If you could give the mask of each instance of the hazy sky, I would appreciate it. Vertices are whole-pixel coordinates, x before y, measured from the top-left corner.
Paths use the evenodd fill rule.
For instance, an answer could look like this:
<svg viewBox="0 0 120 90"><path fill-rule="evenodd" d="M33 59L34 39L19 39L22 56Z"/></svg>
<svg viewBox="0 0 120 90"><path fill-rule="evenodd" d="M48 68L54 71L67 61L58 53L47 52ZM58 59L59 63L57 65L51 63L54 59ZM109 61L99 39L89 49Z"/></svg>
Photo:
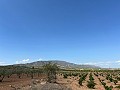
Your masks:
<svg viewBox="0 0 120 90"><path fill-rule="evenodd" d="M17 63L21 63L30 62L38 60L49 60L53 59L60 60L64 60L75 63L80 64L92 64L104 67L120 67L120 0L0 0L0 65Z"/></svg>

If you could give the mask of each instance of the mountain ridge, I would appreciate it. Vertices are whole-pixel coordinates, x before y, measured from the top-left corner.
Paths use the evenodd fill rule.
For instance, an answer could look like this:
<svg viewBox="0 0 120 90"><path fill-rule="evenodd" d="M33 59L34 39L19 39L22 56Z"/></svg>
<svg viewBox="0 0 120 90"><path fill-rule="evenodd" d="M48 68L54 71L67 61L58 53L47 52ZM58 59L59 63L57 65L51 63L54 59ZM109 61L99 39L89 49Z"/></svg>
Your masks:
<svg viewBox="0 0 120 90"><path fill-rule="evenodd" d="M84 65L78 64L76 64L69 62L61 60L46 60L44 61L37 61L29 63L23 64L16 64L19 65L23 65L29 67L34 67L32 66L36 67L40 67L43 66L43 65L48 63L51 62L52 64L56 64L61 68L66 68L64 69L73 68L80 68L78 69L83 68L83 69L86 68L91 68L95 69L96 67L96 69L101 68L101 67L93 65L88 65L82 64Z"/></svg>

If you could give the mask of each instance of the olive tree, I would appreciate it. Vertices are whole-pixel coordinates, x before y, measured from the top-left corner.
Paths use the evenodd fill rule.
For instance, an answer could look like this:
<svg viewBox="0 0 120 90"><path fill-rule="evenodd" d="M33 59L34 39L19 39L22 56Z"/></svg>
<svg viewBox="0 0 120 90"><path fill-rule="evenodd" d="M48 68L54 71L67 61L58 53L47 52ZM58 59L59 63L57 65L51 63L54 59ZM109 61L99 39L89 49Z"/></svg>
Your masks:
<svg viewBox="0 0 120 90"><path fill-rule="evenodd" d="M56 64L52 64L50 61L48 64L43 65L43 68L47 75L48 81L48 82L52 83L56 82L56 76L57 72L59 69L57 65Z"/></svg>
<svg viewBox="0 0 120 90"><path fill-rule="evenodd" d="M2 68L0 71L0 82L2 82L6 75L6 70Z"/></svg>
<svg viewBox="0 0 120 90"><path fill-rule="evenodd" d="M0 71L0 81L1 83L6 76L9 78L12 74L12 70L11 69L1 68Z"/></svg>

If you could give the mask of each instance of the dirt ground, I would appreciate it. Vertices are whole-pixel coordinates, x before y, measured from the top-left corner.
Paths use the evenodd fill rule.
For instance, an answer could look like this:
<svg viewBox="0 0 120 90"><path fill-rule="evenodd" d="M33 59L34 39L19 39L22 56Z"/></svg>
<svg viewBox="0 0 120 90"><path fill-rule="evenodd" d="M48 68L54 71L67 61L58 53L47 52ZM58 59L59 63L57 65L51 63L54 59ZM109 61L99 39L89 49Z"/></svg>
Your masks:
<svg viewBox="0 0 120 90"><path fill-rule="evenodd" d="M16 90L20 90L20 88L22 88L27 87L31 85L33 79L30 79L32 78L25 76L27 75L22 75L21 78L17 78L19 77L15 75L12 75L10 78L6 77L5 78L2 83L1 81L0 84L0 90L15 90L16 87ZM39 78L36 74L34 77L34 79L41 80L45 79L47 77L44 75L40 75Z"/></svg>
<svg viewBox="0 0 120 90"><path fill-rule="evenodd" d="M92 73L94 80L94 81L96 84L94 89L89 89L87 86L87 81L89 81L89 74L90 74L89 72L86 78L84 82L83 80L83 86L80 86L78 83L79 77L78 76L76 77L69 77L66 79L63 78L63 76L58 76L57 82L61 84L63 84L67 86L72 88L72 90L105 90L104 86L102 85L98 78L106 80L105 81L107 86L111 86L112 84L113 88L112 90L120 90L120 89L116 88L115 87L119 85L120 85L120 81L118 81L118 83L116 85L112 82L109 81L104 78L106 77L98 76L99 77L96 76Z"/></svg>
<svg viewBox="0 0 120 90"><path fill-rule="evenodd" d="M44 85L48 85L46 83L46 76L44 75L40 75L40 77L37 76L37 74L34 78L34 79L29 78L31 77L27 78L25 75L21 75L23 76L19 79L16 75L13 75L9 78L6 77L3 82L0 83L0 90L33 90L31 89L34 88L40 88ZM112 85L113 87L117 86L118 85L120 85L120 82L118 82L116 86L114 83L113 82L109 82L109 81L104 78L106 77L98 76L98 77L93 74L92 73L95 83L96 83L95 88L96 89L89 89L87 86L87 82L89 79L89 74L90 74L89 72L86 78L83 82L83 84L81 87L78 83L78 81L80 77L78 76L75 77L71 76L72 77L68 76L68 78L64 79L62 75L57 75L57 81L56 79L57 84L54 85L62 85L68 87L66 88L71 88L73 90L105 90L103 86L99 80L98 78L100 78L100 79L105 81L107 83L107 87L108 86ZM115 88L114 88L111 90L120 90ZM40 89L33 89L34 90L42 90ZM69 90L71 89L67 89L65 90ZM54 89L57 90L59 89Z"/></svg>
<svg viewBox="0 0 120 90"><path fill-rule="evenodd" d="M72 88L72 90L106 90L104 88L100 83L96 76L92 76L95 78L95 82L96 84L95 89L89 89L87 86L87 82L89 79L89 74L88 74L85 81L83 81L83 86L80 86L78 83L79 77L78 76L76 77L71 77L73 78L69 77L66 79L62 79L64 78L59 76L59 78L57 80L58 83L63 84L67 86Z"/></svg>

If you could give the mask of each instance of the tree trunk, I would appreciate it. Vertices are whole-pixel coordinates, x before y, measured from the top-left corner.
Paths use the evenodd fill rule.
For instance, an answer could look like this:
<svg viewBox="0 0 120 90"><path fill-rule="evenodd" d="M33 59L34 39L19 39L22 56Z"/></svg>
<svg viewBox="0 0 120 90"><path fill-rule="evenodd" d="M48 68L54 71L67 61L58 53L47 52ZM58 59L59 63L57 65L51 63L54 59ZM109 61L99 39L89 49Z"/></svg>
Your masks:
<svg viewBox="0 0 120 90"><path fill-rule="evenodd" d="M0 80L0 82L2 82L5 76L3 76Z"/></svg>

